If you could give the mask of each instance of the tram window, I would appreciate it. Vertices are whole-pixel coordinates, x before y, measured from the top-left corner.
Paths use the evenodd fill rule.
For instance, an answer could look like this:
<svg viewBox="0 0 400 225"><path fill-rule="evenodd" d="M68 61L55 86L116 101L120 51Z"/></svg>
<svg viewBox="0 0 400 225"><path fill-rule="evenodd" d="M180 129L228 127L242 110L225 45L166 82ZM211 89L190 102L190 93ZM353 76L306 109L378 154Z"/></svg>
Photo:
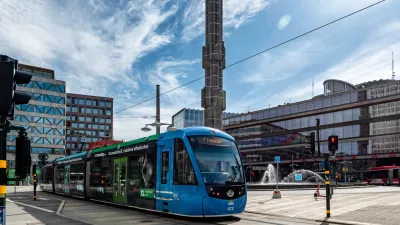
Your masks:
<svg viewBox="0 0 400 225"><path fill-rule="evenodd" d="M102 173L102 181L104 181L106 186L112 186L112 164L111 160L103 160L101 161Z"/></svg>
<svg viewBox="0 0 400 225"><path fill-rule="evenodd" d="M130 181L130 185L134 186L135 187L140 187L140 181L141 177L140 172L139 157L137 156L132 156L129 161L130 163L129 177Z"/></svg>
<svg viewBox="0 0 400 225"><path fill-rule="evenodd" d="M93 185L101 185L101 160L97 159L91 162L90 170L91 168L90 175L90 184Z"/></svg>
<svg viewBox="0 0 400 225"><path fill-rule="evenodd" d="M84 179L84 164L78 164L77 167L78 178L76 179L79 181L83 181Z"/></svg>
<svg viewBox="0 0 400 225"><path fill-rule="evenodd" d="M182 139L175 139L174 152L174 184L181 185L197 185L197 182L193 167L188 154L186 148Z"/></svg>
<svg viewBox="0 0 400 225"><path fill-rule="evenodd" d="M167 175L169 164L169 152L163 152L162 155L162 175L161 182L162 184L166 184L167 179Z"/></svg>
<svg viewBox="0 0 400 225"><path fill-rule="evenodd" d="M57 167L56 174L56 183L63 184L64 182L64 167Z"/></svg>

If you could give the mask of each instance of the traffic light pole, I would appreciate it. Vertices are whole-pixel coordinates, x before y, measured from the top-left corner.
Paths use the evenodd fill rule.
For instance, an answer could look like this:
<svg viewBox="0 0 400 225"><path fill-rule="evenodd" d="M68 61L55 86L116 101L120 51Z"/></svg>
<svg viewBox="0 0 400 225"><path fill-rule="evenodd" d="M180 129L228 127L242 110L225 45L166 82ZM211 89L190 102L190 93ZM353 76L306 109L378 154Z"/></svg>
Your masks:
<svg viewBox="0 0 400 225"><path fill-rule="evenodd" d="M0 219L1 224L6 224L6 187L7 183L6 156L6 143L7 133L8 127L7 129L8 122L6 118L6 117L1 116L3 117L0 117Z"/></svg>
<svg viewBox="0 0 400 225"><path fill-rule="evenodd" d="M320 119L316 119L316 127L317 137L318 153L318 157L320 157Z"/></svg>
<svg viewBox="0 0 400 225"><path fill-rule="evenodd" d="M33 169L33 173L34 185L34 193L33 200L36 201L36 196L37 180L36 165L34 165L32 169Z"/></svg>
<svg viewBox="0 0 400 225"><path fill-rule="evenodd" d="M326 211L327 217L330 217L330 172L328 162L329 164L329 153L326 153L324 154L325 158L325 176L326 182L325 180L326 190Z"/></svg>

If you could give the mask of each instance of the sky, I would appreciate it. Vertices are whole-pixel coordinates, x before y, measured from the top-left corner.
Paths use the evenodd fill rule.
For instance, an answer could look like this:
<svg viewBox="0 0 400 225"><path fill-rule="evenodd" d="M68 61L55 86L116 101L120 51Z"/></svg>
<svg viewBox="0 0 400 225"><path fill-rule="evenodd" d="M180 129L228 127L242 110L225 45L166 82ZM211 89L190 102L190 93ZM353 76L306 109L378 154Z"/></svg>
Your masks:
<svg viewBox="0 0 400 225"><path fill-rule="evenodd" d="M139 129L148 123L152 123L155 119L139 118L155 116L155 99L123 111L119 111L155 96L156 83L160 85L161 93L203 76L204 72L201 63L201 54L204 43L204 0L67 0L0 0L0 53L18 59L20 63L53 69L57 79L67 81L67 93L74 93L110 97L114 98L114 139L130 140L156 133L154 129L146 134ZM227 93L227 112L243 113L276 106L288 102L295 102L311 98L314 79L314 95L323 94L323 81L327 79L340 79L356 84L368 81L391 78L392 50L396 62L400 61L400 16L398 12L400 1L387 0L371 8L224 70L224 89ZM379 1L376 0L350 1L346 0L224 0L224 39L226 50L226 64L228 65ZM204 85L204 78L161 96L161 122L170 123L174 114L183 108L201 109L201 90Z"/></svg>

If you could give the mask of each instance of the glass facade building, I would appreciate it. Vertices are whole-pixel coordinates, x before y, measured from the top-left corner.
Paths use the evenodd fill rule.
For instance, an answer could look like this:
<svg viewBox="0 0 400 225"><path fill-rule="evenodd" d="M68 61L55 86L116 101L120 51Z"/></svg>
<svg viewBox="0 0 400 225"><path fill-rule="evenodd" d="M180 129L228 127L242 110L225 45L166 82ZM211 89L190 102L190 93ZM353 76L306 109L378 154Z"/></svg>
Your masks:
<svg viewBox="0 0 400 225"><path fill-rule="evenodd" d="M104 139L111 139L113 132L113 99L105 97L92 96L67 93L67 121L69 126L67 130L66 144L67 154L74 154L82 148L82 150L88 150L88 143L98 141ZM80 145L82 144L81 140L84 140L83 147Z"/></svg>
<svg viewBox="0 0 400 225"><path fill-rule="evenodd" d="M37 165L38 159L37 157L39 153L49 153L49 161L65 154L65 110L66 104L65 81L56 80L53 70L26 65L18 64L19 70L30 72L34 74L30 83L16 86L16 90L31 94L31 99L27 104L14 106L14 120L10 122L12 125L25 127L27 133L31 141L32 155L31 155L33 163ZM7 159L9 168L15 168L15 140L18 135L18 131L11 131L7 137Z"/></svg>
<svg viewBox="0 0 400 225"><path fill-rule="evenodd" d="M172 117L172 122L175 128L181 129L186 127L199 126L204 126L204 119L203 110L195 109L188 109L184 108L174 115ZM230 117L239 114L224 112L223 114L223 118Z"/></svg>
<svg viewBox="0 0 400 225"><path fill-rule="evenodd" d="M224 120L224 130L236 139L245 164L250 172L250 169L256 172L252 180L260 180L268 164L274 164L274 156L281 156L281 174L286 175L291 171L291 165L299 168L317 171L323 171L319 161L323 161L322 154L328 152L328 136L337 134L339 138L339 149L337 153L338 162L351 161L352 177L362 179L362 172L373 166L385 166L400 165L400 82L393 80L383 80L364 83L356 86L337 80L328 80L324 82L325 90L324 94L305 101L282 105L276 107L231 117ZM316 119L320 119L320 145L321 157L311 155L310 151L305 148L306 136L312 132L316 132Z"/></svg>

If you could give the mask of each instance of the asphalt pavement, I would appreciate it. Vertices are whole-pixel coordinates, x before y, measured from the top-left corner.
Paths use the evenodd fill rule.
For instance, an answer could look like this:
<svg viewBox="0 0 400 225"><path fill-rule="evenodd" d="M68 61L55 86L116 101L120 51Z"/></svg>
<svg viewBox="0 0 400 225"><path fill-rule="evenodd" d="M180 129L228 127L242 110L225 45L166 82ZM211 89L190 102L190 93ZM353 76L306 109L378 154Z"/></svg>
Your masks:
<svg viewBox="0 0 400 225"><path fill-rule="evenodd" d="M295 224L299 225L312 224L328 224L340 221L346 224L398 224L400 212L399 211L400 187L377 187L346 189L336 189L334 195L331 206L332 218L326 221L325 216L325 200L321 198L318 202L311 197L316 190L282 190L282 199L271 199L273 191L248 191L248 202L245 213L232 217L205 219L191 219L148 212L126 207L120 207L53 194L37 191L37 201L33 201L33 194L30 187L17 189L16 194L11 192L7 196L7 225L28 224L55 224L59 225L70 224L93 224L100 225L111 224L115 225L130 224L197 224L229 224L236 225L249 224L260 225L271 224L290 225Z"/></svg>
<svg viewBox="0 0 400 225"><path fill-rule="evenodd" d="M70 224L86 224L107 225L111 224L115 225L130 224L161 224L165 225L176 224L193 224L197 225L210 224L224 224L241 225L246 224L263 225L268 224L291 225L326 224L310 220L257 214L244 213L236 217L231 217L204 219L191 219L174 216L167 216L162 214L149 212L125 207L121 207L89 201L42 192L37 192L37 201L33 201L33 197L31 192L19 192L16 194L8 194L7 210L7 224L11 225L28 224L55 224L59 225Z"/></svg>

